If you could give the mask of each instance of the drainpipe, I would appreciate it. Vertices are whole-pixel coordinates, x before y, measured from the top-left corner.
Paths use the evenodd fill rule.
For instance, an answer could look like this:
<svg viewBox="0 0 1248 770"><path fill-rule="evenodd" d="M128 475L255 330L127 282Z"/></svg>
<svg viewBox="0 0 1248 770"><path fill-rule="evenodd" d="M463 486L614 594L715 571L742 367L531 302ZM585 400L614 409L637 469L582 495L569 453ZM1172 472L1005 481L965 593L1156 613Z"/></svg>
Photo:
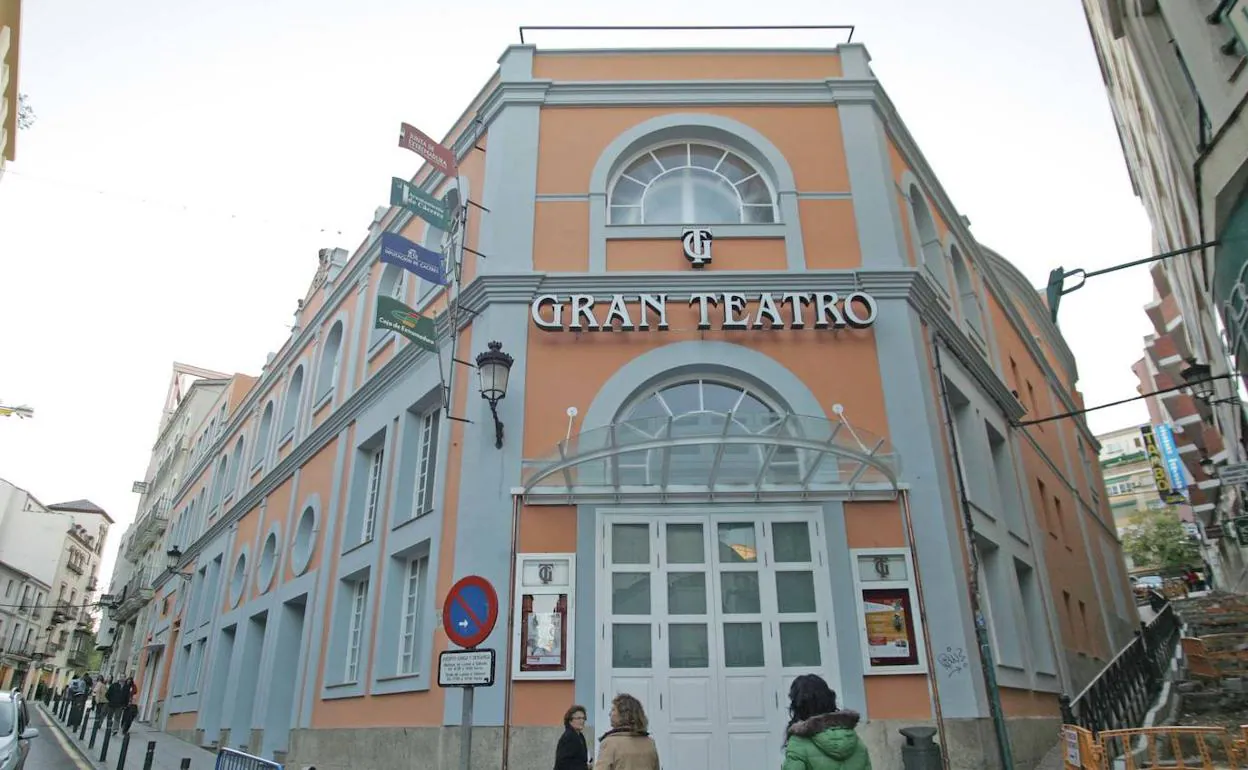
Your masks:
<svg viewBox="0 0 1248 770"><path fill-rule="evenodd" d="M923 583L917 550L912 517L907 490L901 490L899 494L904 523L909 547L911 553L915 587L918 600L918 609L929 673L928 681L932 699L935 719L940 738L939 748L942 759L942 767L949 768L950 764L943 713L936 676L936 661L932 647L931 636L928 620Z"/></svg>
<svg viewBox="0 0 1248 770"><path fill-rule="evenodd" d="M512 664L515 615L514 609L515 603L513 593L516 580L516 569L521 498L519 494L512 493L512 512L510 550L509 582L505 595L509 598L506 608L507 616L507 629L504 680L505 684L503 730L501 745L501 770L507 770L509 765L509 751L514 683L512 675Z"/></svg>
<svg viewBox="0 0 1248 770"><path fill-rule="evenodd" d="M953 421L953 415L941 361L939 335L933 335L934 362L939 382L941 399L953 452L955 479L958 488L967 553L969 561L968 594L975 624L976 641L979 647L980 666L996 734L1001 767L1005 770L1010 770L1014 765L1007 727L995 674L995 665L987 629L981 606L979 580L979 560L975 542L975 527L968 494L963 481L963 473Z"/></svg>

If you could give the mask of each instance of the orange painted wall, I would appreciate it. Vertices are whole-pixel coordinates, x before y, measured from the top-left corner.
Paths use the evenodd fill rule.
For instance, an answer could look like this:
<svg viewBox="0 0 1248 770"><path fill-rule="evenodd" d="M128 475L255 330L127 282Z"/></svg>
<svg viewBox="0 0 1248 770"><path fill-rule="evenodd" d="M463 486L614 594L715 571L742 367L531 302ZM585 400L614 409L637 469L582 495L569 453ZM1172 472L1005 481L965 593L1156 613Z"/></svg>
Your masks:
<svg viewBox="0 0 1248 770"><path fill-rule="evenodd" d="M783 52L761 52L755 53L735 51L730 55L713 55L705 53L668 53L660 51L648 53L631 51L623 54L537 52L534 57L533 70L535 78L559 81L665 80L770 79L822 79L840 77L842 73L839 55L831 53Z"/></svg>
<svg viewBox="0 0 1248 770"><path fill-rule="evenodd" d="M889 719L911 719L926 720L931 719L932 712L927 677L921 674L909 675L869 676L864 678L867 708L872 720Z"/></svg>
<svg viewBox="0 0 1248 770"><path fill-rule="evenodd" d="M681 112L722 115L737 120L757 130L774 143L792 168L798 191L845 192L850 189L838 112L835 107L778 108L774 107L685 107ZM587 192L592 171L603 151L620 133L648 119L670 113L672 109L632 107L596 109L545 107L541 112L537 190L538 194L574 194ZM540 270L550 269L542 263L535 266ZM539 251L534 258L539 261L544 258Z"/></svg>
<svg viewBox="0 0 1248 770"><path fill-rule="evenodd" d="M291 518L287 519L283 527L284 542L288 544L292 542L293 528L297 526L302 510L302 505L312 494L318 494L322 502L319 521L314 536L315 540L307 571L313 571L319 568L322 562L325 548L324 539L328 528L326 519L330 510L336 458L338 447L338 439L332 439L302 467L298 492L299 497ZM286 580L295 578L288 561L284 574Z"/></svg>
<svg viewBox="0 0 1248 770"><path fill-rule="evenodd" d="M1008 717L1051 717L1059 712L1058 696L1050 693L1002 687L999 691L1003 710Z"/></svg>
<svg viewBox="0 0 1248 770"><path fill-rule="evenodd" d="M848 502L843 505L847 534L847 541L850 548L886 547L891 548L906 546L904 528L899 504L895 502Z"/></svg>

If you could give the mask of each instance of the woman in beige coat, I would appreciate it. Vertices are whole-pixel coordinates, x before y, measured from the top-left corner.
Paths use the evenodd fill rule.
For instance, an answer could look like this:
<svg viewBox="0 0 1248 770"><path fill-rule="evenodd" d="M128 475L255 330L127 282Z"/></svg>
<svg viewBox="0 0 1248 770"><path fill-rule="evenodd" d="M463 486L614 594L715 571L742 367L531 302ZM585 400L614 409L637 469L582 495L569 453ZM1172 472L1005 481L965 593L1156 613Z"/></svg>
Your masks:
<svg viewBox="0 0 1248 770"><path fill-rule="evenodd" d="M648 723L641 703L632 695L620 694L613 699L610 720L612 728L601 737L597 760L594 766L595 770L659 770L660 766L656 745L647 731Z"/></svg>

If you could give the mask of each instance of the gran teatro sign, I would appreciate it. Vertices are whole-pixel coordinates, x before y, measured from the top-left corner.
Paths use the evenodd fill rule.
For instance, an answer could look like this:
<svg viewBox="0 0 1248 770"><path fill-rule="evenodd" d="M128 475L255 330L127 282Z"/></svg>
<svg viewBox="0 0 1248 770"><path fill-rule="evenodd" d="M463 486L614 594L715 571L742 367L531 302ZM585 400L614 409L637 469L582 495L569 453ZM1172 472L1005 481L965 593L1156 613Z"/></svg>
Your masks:
<svg viewBox="0 0 1248 770"><path fill-rule="evenodd" d="M688 296L688 305L697 309L697 330L717 329L726 330L869 328L878 316L878 304L871 295L860 291L853 291L842 297L836 292L735 293L731 292L695 293ZM637 331L669 329L668 314L669 294L612 294L605 298L585 293L563 297L552 294L539 295L531 302L531 317L537 328L547 331ZM683 298L669 298L674 302L684 302Z"/></svg>

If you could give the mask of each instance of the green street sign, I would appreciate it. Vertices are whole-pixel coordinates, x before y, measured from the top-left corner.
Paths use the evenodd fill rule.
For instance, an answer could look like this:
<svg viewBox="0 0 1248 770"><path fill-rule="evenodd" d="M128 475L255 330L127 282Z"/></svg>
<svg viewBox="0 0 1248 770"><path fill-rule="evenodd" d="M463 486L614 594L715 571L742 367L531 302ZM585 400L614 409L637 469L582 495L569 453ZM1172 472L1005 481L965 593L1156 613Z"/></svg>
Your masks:
<svg viewBox="0 0 1248 770"><path fill-rule="evenodd" d="M378 296L374 328L397 332L425 350L436 352L438 348L435 324L433 319L422 315L398 300L385 296Z"/></svg>
<svg viewBox="0 0 1248 770"><path fill-rule="evenodd" d="M400 206L414 214L438 229L445 231L450 229L450 217L446 204L415 186L397 177L392 179L392 184L390 201L391 205Z"/></svg>

